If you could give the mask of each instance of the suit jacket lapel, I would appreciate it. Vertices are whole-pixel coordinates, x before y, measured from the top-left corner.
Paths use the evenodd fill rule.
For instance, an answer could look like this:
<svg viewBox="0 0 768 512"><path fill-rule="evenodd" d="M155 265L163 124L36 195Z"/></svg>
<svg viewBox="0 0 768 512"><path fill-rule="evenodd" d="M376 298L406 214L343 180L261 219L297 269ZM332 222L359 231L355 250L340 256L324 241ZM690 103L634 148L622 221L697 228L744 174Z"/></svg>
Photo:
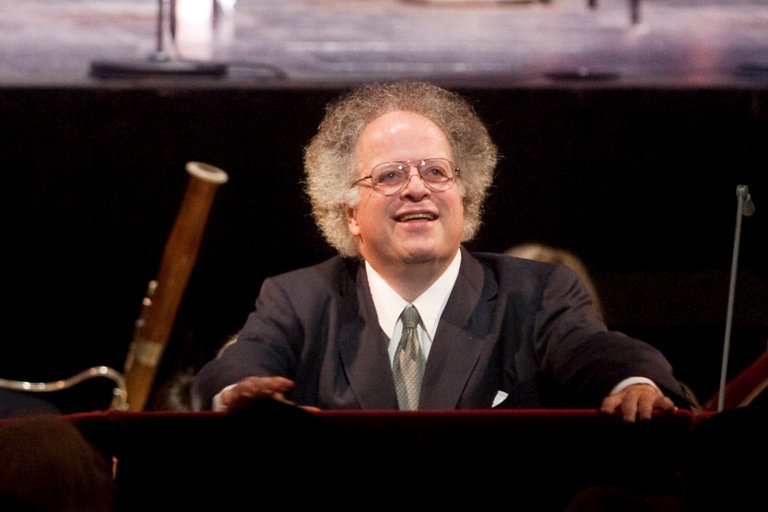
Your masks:
<svg viewBox="0 0 768 512"><path fill-rule="evenodd" d="M452 409L456 407L463 391L483 349L483 343L474 334L471 319L475 313L490 313L484 303L496 295L496 289L484 289L484 272L482 266L462 246L462 262L458 277L441 318L433 341L426 367L419 407L426 409Z"/></svg>
<svg viewBox="0 0 768 512"><path fill-rule="evenodd" d="M339 347L342 366L353 392L363 409L397 409L397 399L387 350L389 339L380 328L364 269L364 265L360 264L354 274L356 280L348 279L342 289L339 338Z"/></svg>

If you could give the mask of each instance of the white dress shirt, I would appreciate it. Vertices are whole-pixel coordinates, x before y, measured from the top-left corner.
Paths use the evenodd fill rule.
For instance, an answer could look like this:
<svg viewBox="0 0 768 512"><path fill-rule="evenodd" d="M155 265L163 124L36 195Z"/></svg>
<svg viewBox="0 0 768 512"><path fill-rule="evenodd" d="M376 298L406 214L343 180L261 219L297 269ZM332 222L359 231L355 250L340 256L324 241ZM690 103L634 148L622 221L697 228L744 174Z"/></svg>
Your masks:
<svg viewBox="0 0 768 512"><path fill-rule="evenodd" d="M422 352L427 359L439 321L458 276L461 260L461 252L457 251L456 255L449 266L437 280L412 303L419 313L420 323L417 329ZM379 323L382 329L390 339L388 350L391 365L394 360L394 356L402 330L402 323L399 319L403 310L409 303L396 293L380 275L366 262L366 273Z"/></svg>

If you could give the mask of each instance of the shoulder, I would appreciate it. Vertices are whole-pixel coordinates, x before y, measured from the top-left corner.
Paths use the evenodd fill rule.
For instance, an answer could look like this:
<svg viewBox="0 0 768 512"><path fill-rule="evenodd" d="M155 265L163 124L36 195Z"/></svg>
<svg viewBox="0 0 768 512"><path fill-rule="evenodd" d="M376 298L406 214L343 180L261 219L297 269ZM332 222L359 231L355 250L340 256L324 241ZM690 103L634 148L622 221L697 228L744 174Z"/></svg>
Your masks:
<svg viewBox="0 0 768 512"><path fill-rule="evenodd" d="M525 280L535 280L537 281L546 280L561 272L558 268L564 265L555 265L548 263L520 258L498 253L478 252L471 253L464 253L468 256L467 261L468 265L478 265L486 275L491 275L500 281L504 281L512 279L516 281Z"/></svg>
<svg viewBox="0 0 768 512"><path fill-rule="evenodd" d="M468 272L477 276L482 275L483 288L501 294L524 295L532 298L545 293L568 293L568 290L581 289L582 285L576 273L565 264L555 264L525 259L497 253L474 252L467 254L467 262ZM474 266L476 270L470 270Z"/></svg>
<svg viewBox="0 0 768 512"><path fill-rule="evenodd" d="M313 290L326 289L339 290L356 281L360 264L360 260L342 258L341 256L334 256L320 263L279 274L265 280L264 286L276 285L280 288L305 293Z"/></svg>

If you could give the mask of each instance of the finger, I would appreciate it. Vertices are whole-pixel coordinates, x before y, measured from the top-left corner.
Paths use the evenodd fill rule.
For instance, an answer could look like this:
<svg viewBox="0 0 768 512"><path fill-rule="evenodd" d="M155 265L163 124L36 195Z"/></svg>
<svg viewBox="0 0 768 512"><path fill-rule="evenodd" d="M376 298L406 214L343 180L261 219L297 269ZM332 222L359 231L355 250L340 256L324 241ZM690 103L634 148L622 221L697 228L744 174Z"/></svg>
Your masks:
<svg viewBox="0 0 768 512"><path fill-rule="evenodd" d="M262 397L272 395L278 392L284 392L290 390L294 384L291 380L281 377L249 377L237 385L243 389L241 390L246 391L254 396Z"/></svg>
<svg viewBox="0 0 768 512"><path fill-rule="evenodd" d="M262 377L263 382L269 386L275 389L279 389L285 391L291 389L294 385L294 381L284 377L274 376L272 377Z"/></svg>
<svg viewBox="0 0 768 512"><path fill-rule="evenodd" d="M657 395L651 396L647 393L642 393L637 397L638 408L637 417L641 420L647 420L651 419L654 409L654 405L656 401Z"/></svg>
<svg viewBox="0 0 768 512"><path fill-rule="evenodd" d="M222 405L227 408L237 408L245 406L255 400L267 398L277 398L286 401L283 392L292 388L294 384L291 380L280 377L248 377L237 384L232 388L226 391L222 397Z"/></svg>
<svg viewBox="0 0 768 512"><path fill-rule="evenodd" d="M621 404L621 408L623 420L628 423L633 423L636 421L638 413L638 398L633 394L626 394L623 398Z"/></svg>
<svg viewBox="0 0 768 512"><path fill-rule="evenodd" d="M674 411L678 409L674 402L668 397L664 395L658 397L654 404L654 408L664 411Z"/></svg>
<svg viewBox="0 0 768 512"><path fill-rule="evenodd" d="M228 397L223 397L222 402L228 409L237 409L242 408L258 400L270 399L273 395L262 390L254 391L242 387L230 390Z"/></svg>
<svg viewBox="0 0 768 512"><path fill-rule="evenodd" d="M601 406L601 412L608 414L613 414L621 402L621 397L615 394L614 395L610 395L605 398L604 399Z"/></svg>
<svg viewBox="0 0 768 512"><path fill-rule="evenodd" d="M676 407L673 401L664 395L655 390L638 390L636 397L637 409L637 417L642 420L650 420L655 410L674 411Z"/></svg>
<svg viewBox="0 0 768 512"><path fill-rule="evenodd" d="M279 391L274 393L270 396L270 398L283 403L291 405L296 405L296 403L286 398L284 394Z"/></svg>

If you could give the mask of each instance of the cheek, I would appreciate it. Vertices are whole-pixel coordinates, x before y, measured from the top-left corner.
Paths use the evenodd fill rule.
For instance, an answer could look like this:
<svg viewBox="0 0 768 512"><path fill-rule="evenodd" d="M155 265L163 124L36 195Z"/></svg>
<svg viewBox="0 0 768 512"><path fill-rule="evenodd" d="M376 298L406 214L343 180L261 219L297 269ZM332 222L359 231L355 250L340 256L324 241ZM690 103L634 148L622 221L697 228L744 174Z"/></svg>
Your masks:
<svg viewBox="0 0 768 512"><path fill-rule="evenodd" d="M462 196L458 194L453 195L446 201L445 206L448 210L450 212L449 215L452 221L463 224L464 214L464 204Z"/></svg>

